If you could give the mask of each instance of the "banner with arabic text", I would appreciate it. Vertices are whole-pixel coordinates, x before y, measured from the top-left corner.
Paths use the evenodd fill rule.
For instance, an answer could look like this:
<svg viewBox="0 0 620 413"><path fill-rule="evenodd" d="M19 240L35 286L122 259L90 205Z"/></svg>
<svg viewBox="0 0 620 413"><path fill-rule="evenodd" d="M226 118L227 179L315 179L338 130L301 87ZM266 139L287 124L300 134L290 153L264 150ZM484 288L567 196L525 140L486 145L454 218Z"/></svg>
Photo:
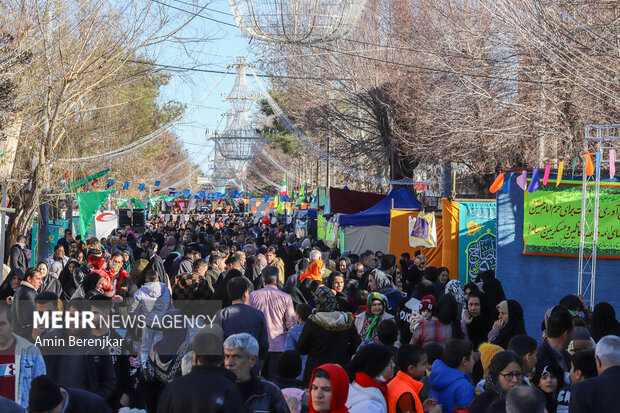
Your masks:
<svg viewBox="0 0 620 413"><path fill-rule="evenodd" d="M581 210L582 202L582 190L581 183L575 182L571 184L561 184L557 187L553 185L542 186L534 193L525 192L524 203L524 220L523 224L524 254L579 256ZM609 184L605 183L600 186L597 257L620 257L620 184ZM586 237L586 241L592 241L592 235Z"/></svg>
<svg viewBox="0 0 620 413"><path fill-rule="evenodd" d="M459 279L463 285L472 281L481 273L487 270L495 270L497 254L496 253L496 238L497 234L496 225L496 221L497 211L495 202L459 202L460 206L459 211Z"/></svg>

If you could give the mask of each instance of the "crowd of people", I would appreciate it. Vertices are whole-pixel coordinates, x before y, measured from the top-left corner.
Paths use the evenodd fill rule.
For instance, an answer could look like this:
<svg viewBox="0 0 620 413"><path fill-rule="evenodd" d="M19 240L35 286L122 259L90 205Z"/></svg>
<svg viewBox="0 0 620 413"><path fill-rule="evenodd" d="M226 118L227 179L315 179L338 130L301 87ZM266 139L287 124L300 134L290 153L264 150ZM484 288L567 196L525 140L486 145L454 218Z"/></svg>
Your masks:
<svg viewBox="0 0 620 413"><path fill-rule="evenodd" d="M540 316L541 332L526 331L522 306L503 291L500 275L488 270L463 287L447 268L428 266L424 255L398 257L377 250L357 254L335 250L309 237L298 238L289 225L230 215L213 220L173 223L155 215L141 234L121 227L105 238L76 239L68 229L49 258L30 268L26 236L19 236L9 255L10 271L0 286L0 412L118 412L179 413L208 412L432 413L445 412L496 413L588 413L620 411L620 326L613 307L601 301L591 311L581 296L558 297L558 304ZM121 330L100 325L88 331L45 329L32 323L34 312L63 310L71 312L89 310L101 318L117 314L142 314L148 322L144 328ZM37 342L70 336L118 338L121 343L102 355L87 350L79 354L40 352ZM183 326L163 328L152 323L157 316L187 314L184 304L192 301L218 304L214 324L197 330Z"/></svg>

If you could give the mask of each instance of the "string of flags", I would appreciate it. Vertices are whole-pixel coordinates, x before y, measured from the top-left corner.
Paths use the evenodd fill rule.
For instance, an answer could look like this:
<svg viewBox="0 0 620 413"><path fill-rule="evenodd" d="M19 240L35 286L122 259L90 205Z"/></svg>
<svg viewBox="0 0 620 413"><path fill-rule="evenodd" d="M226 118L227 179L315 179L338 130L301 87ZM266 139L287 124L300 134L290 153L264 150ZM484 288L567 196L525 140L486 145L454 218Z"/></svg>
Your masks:
<svg viewBox="0 0 620 413"><path fill-rule="evenodd" d="M515 181L522 190L532 193L537 191L540 187L540 176L539 168L532 168L523 170L502 172L498 174L489 189L491 193L496 193L501 189L505 195L509 192L511 180L515 174L518 174ZM576 167L580 156L585 156L585 170L586 176L593 176L598 177L602 158L602 152L596 152L594 162L592 159L592 153L587 151L583 154L572 159L572 176L574 177ZM560 184L563 178L565 161L561 161L556 163L547 164L544 169L542 184L545 187L549 182L549 178L552 167L557 165L557 175L555 183L556 188ZM615 149L608 149L609 169L609 175L610 179L614 179L615 173L616 153ZM532 171L532 175L529 186L527 182L528 171Z"/></svg>

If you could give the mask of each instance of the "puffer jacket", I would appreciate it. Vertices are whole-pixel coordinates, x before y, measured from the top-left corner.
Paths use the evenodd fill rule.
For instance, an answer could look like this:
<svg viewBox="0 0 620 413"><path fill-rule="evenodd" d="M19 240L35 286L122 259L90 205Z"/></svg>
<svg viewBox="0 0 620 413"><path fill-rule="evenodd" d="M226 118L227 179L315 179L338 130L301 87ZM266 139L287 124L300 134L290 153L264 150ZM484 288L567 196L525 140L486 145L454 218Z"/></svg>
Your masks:
<svg viewBox="0 0 620 413"><path fill-rule="evenodd" d="M308 355L304 370L303 381L304 387L308 387L313 370L320 365L327 363L346 365L350 360L360 343L360 338L354 325L354 319L351 313L334 311L330 312L321 312L311 315L302 330L297 343L297 349L301 355Z"/></svg>
<svg viewBox="0 0 620 413"><path fill-rule="evenodd" d="M387 413L387 406L384 398L381 392L378 388L370 387L363 387L354 382L349 385L349 392L346 405L349 410L349 413Z"/></svg>
<svg viewBox="0 0 620 413"><path fill-rule="evenodd" d="M432 365L432 369L428 379L429 384L431 388L430 397L436 398L439 404L443 406L443 412L452 412L455 406L467 407L475 397L475 390L470 378L467 374L459 370L449 367L440 360L435 360Z"/></svg>
<svg viewBox="0 0 620 413"><path fill-rule="evenodd" d="M22 337L30 340L32 335L33 321L33 313L35 310L35 297L37 296L37 292L32 285L25 281L22 281L15 293L12 304L12 312L14 323L14 332Z"/></svg>
<svg viewBox="0 0 620 413"><path fill-rule="evenodd" d="M135 300L132 309L136 315L140 314L144 315L147 326L150 326L155 317L162 317L170 306L171 298L170 292L164 283L156 282L150 282L144 284L134 295Z"/></svg>

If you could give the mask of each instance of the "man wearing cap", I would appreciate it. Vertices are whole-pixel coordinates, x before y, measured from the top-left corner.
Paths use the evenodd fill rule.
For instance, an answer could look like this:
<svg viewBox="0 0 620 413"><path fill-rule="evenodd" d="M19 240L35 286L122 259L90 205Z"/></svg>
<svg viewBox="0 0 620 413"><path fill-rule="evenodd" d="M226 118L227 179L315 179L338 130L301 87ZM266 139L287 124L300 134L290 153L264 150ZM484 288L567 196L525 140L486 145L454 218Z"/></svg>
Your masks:
<svg viewBox="0 0 620 413"><path fill-rule="evenodd" d="M159 400L157 413L165 413L243 412L244 408L241 402L241 395L235 382L236 376L231 371L221 367L222 359L222 330L217 324L210 328L205 328L198 333L193 341L193 366L191 372L184 376L179 377L166 386Z"/></svg>
<svg viewBox="0 0 620 413"><path fill-rule="evenodd" d="M29 413L79 413L88 412L111 413L111 410L104 399L100 396L84 390L60 387L47 376L41 375L33 380L30 390L28 408Z"/></svg>

